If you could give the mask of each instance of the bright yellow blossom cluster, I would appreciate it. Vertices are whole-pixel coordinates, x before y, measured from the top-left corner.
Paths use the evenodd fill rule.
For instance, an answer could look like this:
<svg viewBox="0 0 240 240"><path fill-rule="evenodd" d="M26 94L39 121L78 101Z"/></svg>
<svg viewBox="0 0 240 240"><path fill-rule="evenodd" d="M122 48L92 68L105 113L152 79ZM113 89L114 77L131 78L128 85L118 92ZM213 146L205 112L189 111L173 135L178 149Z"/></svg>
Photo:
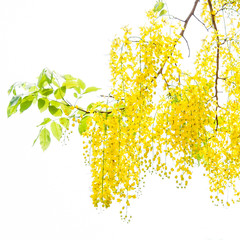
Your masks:
<svg viewBox="0 0 240 240"><path fill-rule="evenodd" d="M47 149L50 143L50 132L45 126L49 125L53 135L58 141L63 137L63 129L68 132L70 121L73 128L77 124L79 133L88 139L84 141L84 155L86 164L90 164L92 175L92 200L95 207L102 207L109 208L114 201L122 203L121 217L126 220L131 200L139 196L147 173L155 173L164 178L170 178L173 174L178 188L185 188L192 177L193 167L200 166L204 169L204 175L209 178L210 197L215 204L229 205L240 200L239 180L240 176L240 33L240 2L228 0L195 0L192 9L186 19L182 20L165 15L164 5L162 1L158 0L153 10L147 12L148 23L139 29L139 34L133 36L131 28L124 26L122 37L116 37L112 43L110 55L110 64L112 88L105 103L99 102L90 104L86 109L76 105L77 101L85 94L100 89L95 87L86 87L85 83L80 79L67 75L61 76L62 84L57 74L46 69L40 74L37 85L21 84L22 89L27 90L26 95L16 93L16 84L12 85L9 92L14 95L8 106L8 116L14 114L20 106L20 113L26 110L37 101L40 112L48 111L55 119L47 118L38 125L41 129L38 137L43 150ZM206 35L194 60L194 69L187 69L181 65L183 61L183 55L180 50L182 41L188 42L184 35L190 20L194 17L206 28ZM72 91L76 103L72 105L67 94ZM201 7L199 17L196 12L197 7Z"/></svg>
<svg viewBox="0 0 240 240"><path fill-rule="evenodd" d="M92 185L92 199L95 206L109 207L114 200L121 202L125 205L126 213L121 213L125 219L130 200L136 197L140 190L147 171L156 173L160 176L169 178L175 172L176 183L180 187L186 187L191 176L193 167L202 165L209 179L211 195L213 201L230 204L230 197L225 195L227 189L233 192L233 199L239 200L240 193L235 181L239 179L240 159L240 113L238 103L240 99L240 90L239 35L234 27L233 22L239 21L239 16L234 15L227 24L228 31L222 30L223 12L227 12L226 7L231 7L235 11L239 11L239 4L228 1L210 1L205 0L202 5L202 23L208 28L209 34L203 41L202 46L196 57L194 74L187 72L181 68L182 55L177 46L183 36L186 26L170 25L166 17L159 18L156 12L150 10L147 14L149 24L140 28L140 33L138 37L133 37L130 27L123 27L123 38L115 38L112 43L110 65L113 85L110 95L115 104L107 103L93 110L85 136L89 138L89 145L85 146L86 152L85 156L90 162L93 180Z"/></svg>

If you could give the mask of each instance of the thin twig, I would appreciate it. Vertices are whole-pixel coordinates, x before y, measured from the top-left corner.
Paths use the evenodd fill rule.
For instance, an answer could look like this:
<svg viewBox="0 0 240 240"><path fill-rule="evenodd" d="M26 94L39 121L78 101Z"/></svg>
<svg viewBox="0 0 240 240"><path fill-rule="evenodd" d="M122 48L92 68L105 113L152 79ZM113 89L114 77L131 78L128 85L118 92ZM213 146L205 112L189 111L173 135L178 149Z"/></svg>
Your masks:
<svg viewBox="0 0 240 240"><path fill-rule="evenodd" d="M226 5L231 4L234 2L229 2L231 3L227 3L223 4L222 8L217 11L216 11L215 15L216 15L221 11L226 9L228 8L224 8Z"/></svg>
<svg viewBox="0 0 240 240"><path fill-rule="evenodd" d="M209 31L209 30L203 22L194 14L193 16L195 17L197 21L198 21L204 26L207 31Z"/></svg>
<svg viewBox="0 0 240 240"><path fill-rule="evenodd" d="M190 57L190 49L187 39L183 36L182 36L186 43L188 48L188 53L189 51L188 57Z"/></svg>
<svg viewBox="0 0 240 240"><path fill-rule="evenodd" d="M185 22L185 20L183 20L174 16L170 15L171 18L178 20L182 22Z"/></svg>

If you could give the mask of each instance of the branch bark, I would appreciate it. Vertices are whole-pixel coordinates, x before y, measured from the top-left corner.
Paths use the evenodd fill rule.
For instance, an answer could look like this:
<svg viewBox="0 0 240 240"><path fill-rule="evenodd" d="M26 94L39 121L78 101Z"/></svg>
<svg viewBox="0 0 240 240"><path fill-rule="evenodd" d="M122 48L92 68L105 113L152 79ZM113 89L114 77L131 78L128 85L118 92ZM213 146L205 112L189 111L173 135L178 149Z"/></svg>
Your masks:
<svg viewBox="0 0 240 240"><path fill-rule="evenodd" d="M199 0L196 0L191 11L186 19L185 19L183 28L179 35L182 37L183 37L188 24L192 16L194 16L195 11L197 6L199 2ZM163 65L158 72L156 78L160 75L162 74L163 70L164 67L168 59L164 62L164 64ZM176 42L173 47L173 49L176 47L177 43L178 42L180 38L176 41Z"/></svg>
<svg viewBox="0 0 240 240"><path fill-rule="evenodd" d="M218 127L218 118L217 111L219 106L218 103L218 87L219 71L219 67L220 49L220 44L221 46L220 40L218 34L218 30L215 18L215 13L214 13L212 4L211 0L208 0L208 3L210 11L213 27L216 33L217 53L216 51L216 65L215 82L215 96L217 104L216 109L216 116L215 118L216 122L216 126L215 131L217 131Z"/></svg>

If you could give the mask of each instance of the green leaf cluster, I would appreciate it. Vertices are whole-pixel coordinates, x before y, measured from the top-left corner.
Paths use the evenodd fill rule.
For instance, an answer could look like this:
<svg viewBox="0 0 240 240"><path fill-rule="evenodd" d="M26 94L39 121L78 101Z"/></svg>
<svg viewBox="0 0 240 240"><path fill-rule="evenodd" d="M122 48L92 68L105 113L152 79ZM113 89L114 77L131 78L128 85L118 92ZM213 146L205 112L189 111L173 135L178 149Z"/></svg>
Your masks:
<svg viewBox="0 0 240 240"><path fill-rule="evenodd" d="M153 11L155 12L159 12L159 17L164 15L168 12L164 9L163 10L164 6L164 3L160 0L158 0L155 5Z"/></svg>
<svg viewBox="0 0 240 240"><path fill-rule="evenodd" d="M89 112L94 103L89 104L86 110L76 106L78 100L88 93L94 92L100 89L96 87L86 87L86 85L83 81L68 74L62 76L46 68L45 67L40 74L36 83L14 83L9 89L7 94L12 95L12 97L7 108L7 116L9 117L18 112L22 113L27 110L36 103L40 113L49 114L37 127L41 127L38 135L33 144L34 145L39 138L41 147L44 151L49 147L51 140L51 133L59 142L63 135L63 129L68 132L70 123L70 119L74 117L75 118L81 119L78 128L79 133L82 134L87 128L87 120L89 116ZM66 100L67 94L71 93L72 92L75 99L76 97L76 102L73 104ZM48 124L50 128L47 128Z"/></svg>
<svg viewBox="0 0 240 240"><path fill-rule="evenodd" d="M40 130L38 135L36 139L34 140L33 145L35 144L39 137L41 147L44 152L49 146L51 142L51 136L50 131L46 128L49 123L51 122L50 127L51 133L59 142L62 137L63 133L63 131L62 126L55 121L54 121L50 118L44 118L44 120L36 127L42 127Z"/></svg>

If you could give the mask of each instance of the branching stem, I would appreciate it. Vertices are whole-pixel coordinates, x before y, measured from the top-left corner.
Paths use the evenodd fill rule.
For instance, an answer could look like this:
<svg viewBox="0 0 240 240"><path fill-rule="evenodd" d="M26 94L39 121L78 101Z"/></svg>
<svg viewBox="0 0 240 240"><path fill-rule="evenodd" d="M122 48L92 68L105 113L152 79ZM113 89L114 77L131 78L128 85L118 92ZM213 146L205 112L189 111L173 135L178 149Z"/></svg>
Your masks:
<svg viewBox="0 0 240 240"><path fill-rule="evenodd" d="M185 21L184 20L184 25L182 30L179 35L180 35L182 38L184 34L187 26L189 22L189 21L194 14L195 11L198 3L199 3L199 0L196 0L192 9ZM167 61L168 60L166 60L158 72L156 78L160 75L162 74L163 70L164 67ZM177 44L177 43L180 38L178 39L177 40L174 45L173 48L174 49ZM170 56L169 55L167 59L169 59ZM169 86L169 84L166 85Z"/></svg>

